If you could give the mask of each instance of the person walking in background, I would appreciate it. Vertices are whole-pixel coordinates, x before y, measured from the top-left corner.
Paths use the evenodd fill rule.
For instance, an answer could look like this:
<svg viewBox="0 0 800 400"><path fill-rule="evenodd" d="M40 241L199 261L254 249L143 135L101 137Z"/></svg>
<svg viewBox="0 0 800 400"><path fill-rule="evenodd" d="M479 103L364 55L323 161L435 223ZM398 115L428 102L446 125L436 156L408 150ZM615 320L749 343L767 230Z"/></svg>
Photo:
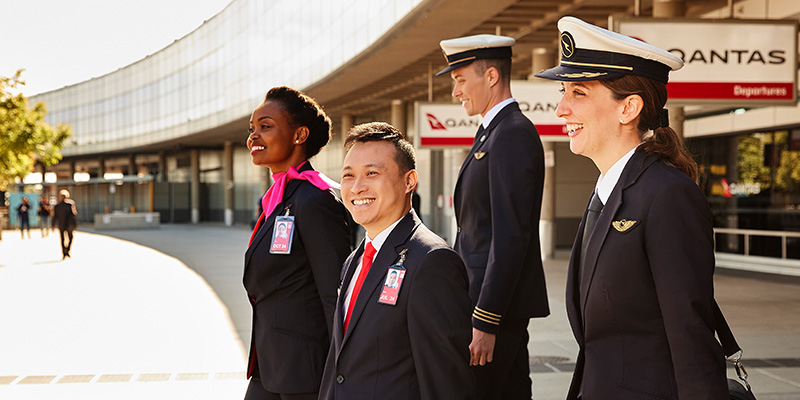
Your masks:
<svg viewBox="0 0 800 400"><path fill-rule="evenodd" d="M74 201L70 199L70 192L65 189L60 191L60 201L54 207L54 213L52 223L53 227L57 227L59 229L62 252L62 259L69 257L73 239L73 232L77 227L77 217L78 213Z"/></svg>
<svg viewBox="0 0 800 400"><path fill-rule="evenodd" d="M31 208L28 197L22 197L21 203L17 207L17 216L19 221L20 227L20 232L23 240L25 236L26 231L28 238L31 238L30 233L30 228L29 215Z"/></svg>
<svg viewBox="0 0 800 400"><path fill-rule="evenodd" d="M335 310L332 342L325 367L320 400L465 400L474 398L474 380L469 368L470 304L466 272L462 260L444 241L422 224L411 205L411 195L417 184L416 160L413 147L397 129L387 123L368 123L352 127L345 140L346 154L342 171L342 197L354 220L366 229L365 239L344 264L339 297ZM396 282L384 283L396 273Z"/></svg>
<svg viewBox="0 0 800 400"><path fill-rule="evenodd" d="M561 81L564 93L555 113L566 121L571 152L591 158L601 173L577 233L570 260L566 288L568 317L580 349L567 399L728 399L725 357L715 335L713 272L715 263L711 211L706 198L695 182L698 169L682 141L670 127L665 107L669 72L680 69L684 62L672 53L571 17L563 17L558 24L562 54L560 66L535 74L542 78Z"/></svg>
<svg viewBox="0 0 800 400"><path fill-rule="evenodd" d="M247 376L250 380L245 400L316 400L330 339L341 266L351 250L345 209L332 190L339 185L313 169L308 159L314 156L329 142L331 135L331 122L320 106L311 98L293 88L277 87L268 91L265 100L252 113L247 141L253 164L270 168L274 182L262 200L263 211L256 224L245 257L243 282L253 310L253 318Z"/></svg>
<svg viewBox="0 0 800 400"><path fill-rule="evenodd" d="M38 210L39 222L41 234L43 238L48 236L51 228L50 217L51 219L51 211L50 206L48 200L46 196L42 196L39 203Z"/></svg>
<svg viewBox="0 0 800 400"><path fill-rule="evenodd" d="M511 93L510 81L513 38L493 35L477 35L441 41L440 45L448 61L448 66L436 75L449 72L455 83L452 95L460 100L468 115L482 115L483 121L458 175L454 196L455 214L458 226L454 248L466 263L470 281L470 294L473 306L472 321L471 365L477 380L478 399L518 400L532 397L527 343L529 318L549 316L549 308L539 240L539 222L545 170L543 148L535 127L522 113Z"/></svg>

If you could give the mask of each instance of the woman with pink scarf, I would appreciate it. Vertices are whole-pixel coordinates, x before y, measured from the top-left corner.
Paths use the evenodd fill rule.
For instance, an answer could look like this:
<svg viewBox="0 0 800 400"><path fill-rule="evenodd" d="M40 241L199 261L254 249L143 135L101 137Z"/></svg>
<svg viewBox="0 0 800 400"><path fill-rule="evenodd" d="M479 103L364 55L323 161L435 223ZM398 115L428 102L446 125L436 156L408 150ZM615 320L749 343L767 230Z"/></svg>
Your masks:
<svg viewBox="0 0 800 400"><path fill-rule="evenodd" d="M247 374L250 380L245 400L270 399L294 400L316 399L329 343L341 266L351 250L345 209L332 189L338 189L338 184L312 168L308 160L319 152L331 138L331 121L318 104L310 97L292 88L276 87L268 92L264 101L252 112L247 143L254 164L270 168L274 182L262 200L263 211L252 234L245 256L244 285L253 310L250 353Z"/></svg>

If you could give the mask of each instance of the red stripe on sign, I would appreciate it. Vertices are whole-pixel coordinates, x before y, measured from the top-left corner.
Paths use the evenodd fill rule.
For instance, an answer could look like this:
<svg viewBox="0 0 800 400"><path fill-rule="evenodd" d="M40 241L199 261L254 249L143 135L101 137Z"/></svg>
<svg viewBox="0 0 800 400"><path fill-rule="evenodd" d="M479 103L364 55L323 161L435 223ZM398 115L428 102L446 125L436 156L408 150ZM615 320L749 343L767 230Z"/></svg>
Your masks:
<svg viewBox="0 0 800 400"><path fill-rule="evenodd" d="M537 130L540 136L567 136L565 125L553 125L535 124Z"/></svg>
<svg viewBox="0 0 800 400"><path fill-rule="evenodd" d="M795 91L793 83L768 82L752 83L710 82L671 82L667 84L668 93L669 99L696 99L719 100L791 100Z"/></svg>
<svg viewBox="0 0 800 400"><path fill-rule="evenodd" d="M474 139L473 137L421 137L421 146L472 146Z"/></svg>

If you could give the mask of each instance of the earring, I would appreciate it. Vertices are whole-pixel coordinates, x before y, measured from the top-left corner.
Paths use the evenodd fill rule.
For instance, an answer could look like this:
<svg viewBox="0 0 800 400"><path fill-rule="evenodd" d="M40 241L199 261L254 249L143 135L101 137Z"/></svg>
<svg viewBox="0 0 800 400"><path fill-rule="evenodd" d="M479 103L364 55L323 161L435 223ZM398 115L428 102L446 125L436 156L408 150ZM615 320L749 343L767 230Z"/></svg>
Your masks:
<svg viewBox="0 0 800 400"><path fill-rule="evenodd" d="M299 140L296 140L295 143L299 143Z"/></svg>
<svg viewBox="0 0 800 400"><path fill-rule="evenodd" d="M621 119L619 120L620 124L624 124L626 123L622 120L624 119Z"/></svg>

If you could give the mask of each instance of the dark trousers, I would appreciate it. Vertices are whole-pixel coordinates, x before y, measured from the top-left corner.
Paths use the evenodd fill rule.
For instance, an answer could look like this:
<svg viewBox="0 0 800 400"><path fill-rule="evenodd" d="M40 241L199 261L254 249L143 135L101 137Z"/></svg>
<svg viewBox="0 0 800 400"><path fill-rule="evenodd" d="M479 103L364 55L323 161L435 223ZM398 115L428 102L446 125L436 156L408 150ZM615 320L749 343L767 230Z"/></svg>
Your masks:
<svg viewBox="0 0 800 400"><path fill-rule="evenodd" d="M318 400L318 392L294 394L278 394L267 391L263 386L260 379L255 376L253 376L250 380L245 396L245 400Z"/></svg>
<svg viewBox="0 0 800 400"><path fill-rule="evenodd" d="M20 231L23 239L24 238L24 234L26 230L30 238L30 227L29 220L26 216L26 218L20 218Z"/></svg>
<svg viewBox="0 0 800 400"><path fill-rule="evenodd" d="M59 229L60 233L62 252L63 257L69 256L70 251L73 238L73 231L69 229ZM65 241L65 235L67 240Z"/></svg>
<svg viewBox="0 0 800 400"><path fill-rule="evenodd" d="M493 361L483 366L475 366L471 367L476 378L477 400L530 400L532 396L532 382L530 378L529 358L527 346L529 337L527 329L527 320L523 321L516 321L508 327L503 328L497 333L493 355Z"/></svg>

